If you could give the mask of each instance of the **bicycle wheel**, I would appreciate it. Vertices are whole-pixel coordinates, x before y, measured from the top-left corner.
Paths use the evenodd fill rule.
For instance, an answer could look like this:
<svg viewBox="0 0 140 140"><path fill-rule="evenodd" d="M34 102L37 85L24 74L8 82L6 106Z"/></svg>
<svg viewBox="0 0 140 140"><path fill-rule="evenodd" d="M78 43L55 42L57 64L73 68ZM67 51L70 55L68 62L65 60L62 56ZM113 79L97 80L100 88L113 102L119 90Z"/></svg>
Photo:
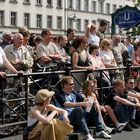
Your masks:
<svg viewBox="0 0 140 140"><path fill-rule="evenodd" d="M19 126L8 126L0 128L0 138L4 138L7 137L12 136L18 133L18 130Z"/></svg>

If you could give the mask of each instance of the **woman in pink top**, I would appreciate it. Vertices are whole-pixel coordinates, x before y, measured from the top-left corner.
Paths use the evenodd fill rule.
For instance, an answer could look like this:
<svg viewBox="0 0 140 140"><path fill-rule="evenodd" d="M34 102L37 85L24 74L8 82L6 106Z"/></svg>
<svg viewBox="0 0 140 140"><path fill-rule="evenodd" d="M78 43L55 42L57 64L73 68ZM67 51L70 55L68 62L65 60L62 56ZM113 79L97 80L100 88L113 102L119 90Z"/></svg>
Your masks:
<svg viewBox="0 0 140 140"><path fill-rule="evenodd" d="M103 69L101 68L105 69L105 67L101 60L101 57L97 55L98 51L98 46L96 45L90 45L89 48L90 57L92 64L92 66L96 69L94 70L99 69ZM111 85L109 74L108 71L103 71L102 73L103 87L108 87L107 89L103 89L103 92L106 96L109 92L110 88L109 86ZM98 87L101 87L101 76L99 71L94 71L96 72L92 72L94 73L94 77L97 79L98 83Z"/></svg>

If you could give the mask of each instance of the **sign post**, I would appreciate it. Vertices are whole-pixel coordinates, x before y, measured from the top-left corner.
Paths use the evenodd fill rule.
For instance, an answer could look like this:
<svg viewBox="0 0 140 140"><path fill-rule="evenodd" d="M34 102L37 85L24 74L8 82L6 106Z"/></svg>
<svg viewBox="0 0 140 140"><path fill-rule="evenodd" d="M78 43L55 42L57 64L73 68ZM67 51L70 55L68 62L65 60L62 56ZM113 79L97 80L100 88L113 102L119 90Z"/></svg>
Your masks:
<svg viewBox="0 0 140 140"><path fill-rule="evenodd" d="M118 25L120 29L121 28L127 29L137 26L139 23L140 25L140 10L136 7L131 7L127 5L124 7L119 9L114 13L112 15L112 22L111 33L112 35L115 34L115 25Z"/></svg>

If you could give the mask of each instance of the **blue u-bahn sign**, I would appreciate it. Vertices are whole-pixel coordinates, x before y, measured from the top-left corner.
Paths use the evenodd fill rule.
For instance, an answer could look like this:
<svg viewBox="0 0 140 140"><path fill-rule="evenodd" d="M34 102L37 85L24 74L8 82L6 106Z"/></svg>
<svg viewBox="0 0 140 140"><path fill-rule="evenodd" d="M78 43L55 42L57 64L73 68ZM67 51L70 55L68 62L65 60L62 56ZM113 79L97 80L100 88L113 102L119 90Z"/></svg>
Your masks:
<svg viewBox="0 0 140 140"><path fill-rule="evenodd" d="M126 6L122 8L117 10L116 12L112 14L112 24L116 24L117 25L121 28L123 28L127 29L138 25L139 23L140 25L140 10L136 7L131 7L126 5Z"/></svg>

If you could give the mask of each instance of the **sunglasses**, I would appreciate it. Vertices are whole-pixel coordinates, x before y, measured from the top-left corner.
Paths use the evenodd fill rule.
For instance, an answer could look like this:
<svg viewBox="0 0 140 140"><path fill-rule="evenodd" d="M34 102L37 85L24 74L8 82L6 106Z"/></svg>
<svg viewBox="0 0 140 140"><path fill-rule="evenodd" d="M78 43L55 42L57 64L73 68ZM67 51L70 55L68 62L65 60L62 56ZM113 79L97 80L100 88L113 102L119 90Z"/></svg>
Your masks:
<svg viewBox="0 0 140 140"><path fill-rule="evenodd" d="M111 44L106 44L108 46Z"/></svg>
<svg viewBox="0 0 140 140"><path fill-rule="evenodd" d="M67 84L71 86L75 84L73 83L69 83L70 84Z"/></svg>
<svg viewBox="0 0 140 140"><path fill-rule="evenodd" d="M129 84L134 84L134 82L129 82Z"/></svg>
<svg viewBox="0 0 140 140"><path fill-rule="evenodd" d="M81 43L87 44L87 42L85 41Z"/></svg>

